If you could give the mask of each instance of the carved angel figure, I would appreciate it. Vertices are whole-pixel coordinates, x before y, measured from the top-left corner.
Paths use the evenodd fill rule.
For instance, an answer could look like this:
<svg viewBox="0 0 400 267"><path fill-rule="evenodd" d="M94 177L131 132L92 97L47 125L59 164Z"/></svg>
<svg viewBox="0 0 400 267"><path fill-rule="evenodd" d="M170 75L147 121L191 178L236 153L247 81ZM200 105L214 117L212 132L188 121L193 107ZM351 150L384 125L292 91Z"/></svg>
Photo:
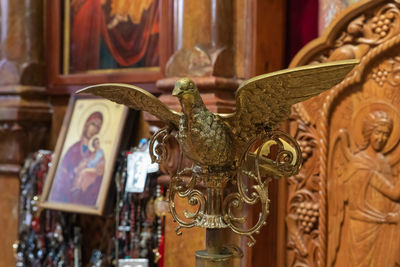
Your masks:
<svg viewBox="0 0 400 267"><path fill-rule="evenodd" d="M379 110L367 114L362 124L362 134L364 143L360 147L352 149L353 141L346 130L341 129L334 140L329 159L330 166L328 184L328 266L400 266L400 245L399 241L400 233L400 180L391 172L396 161L383 153L393 129L393 120L387 112Z"/></svg>

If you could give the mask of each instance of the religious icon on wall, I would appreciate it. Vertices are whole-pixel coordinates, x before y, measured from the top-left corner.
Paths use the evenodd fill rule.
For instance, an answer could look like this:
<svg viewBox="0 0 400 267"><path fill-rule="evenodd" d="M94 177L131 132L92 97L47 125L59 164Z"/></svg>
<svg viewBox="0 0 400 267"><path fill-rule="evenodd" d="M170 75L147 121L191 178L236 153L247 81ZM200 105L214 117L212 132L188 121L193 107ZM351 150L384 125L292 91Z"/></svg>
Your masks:
<svg viewBox="0 0 400 267"><path fill-rule="evenodd" d="M86 213L101 214L104 206L107 193L113 171L114 162L119 149L119 144L128 108L103 99L78 98L70 105L58 140L54 158L46 182L41 206L47 208Z"/></svg>
<svg viewBox="0 0 400 267"><path fill-rule="evenodd" d="M63 74L83 73L126 69L147 68L159 67L159 38L160 0L64 0L64 53Z"/></svg>

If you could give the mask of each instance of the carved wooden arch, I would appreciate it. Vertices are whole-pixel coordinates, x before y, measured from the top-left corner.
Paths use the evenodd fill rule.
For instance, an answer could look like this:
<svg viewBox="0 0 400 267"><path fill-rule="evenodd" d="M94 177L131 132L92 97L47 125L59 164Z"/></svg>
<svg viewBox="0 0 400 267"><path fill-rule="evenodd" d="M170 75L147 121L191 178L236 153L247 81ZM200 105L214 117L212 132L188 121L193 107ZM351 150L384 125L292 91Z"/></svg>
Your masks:
<svg viewBox="0 0 400 267"><path fill-rule="evenodd" d="M344 81L319 97L295 106L290 124L291 128L291 134L296 136L302 149L305 162L304 167L300 174L289 179L288 200L286 221L287 231L287 266L331 266L331 262L327 262L328 246L328 215L327 204L328 198L327 185L329 181L328 172L328 158L332 144L330 139L332 134L332 115L340 108L348 108L344 102L351 97L359 98L359 102L370 101L362 95L375 96L375 93L367 93L363 91L383 88L387 82L393 87L399 86L400 64L400 31L400 1L390 0L366 0L353 5L347 9L334 20L321 37L311 42L298 53L291 63L290 67L321 62L352 58L360 58L360 63L347 77ZM380 70L380 66L390 61L390 66L385 73ZM343 118L350 120L354 110L349 107L348 114L349 118ZM371 89L365 89L366 83L375 82ZM396 102L394 106L399 110L400 104ZM388 103L395 100L387 99ZM378 99L382 93L377 93Z"/></svg>

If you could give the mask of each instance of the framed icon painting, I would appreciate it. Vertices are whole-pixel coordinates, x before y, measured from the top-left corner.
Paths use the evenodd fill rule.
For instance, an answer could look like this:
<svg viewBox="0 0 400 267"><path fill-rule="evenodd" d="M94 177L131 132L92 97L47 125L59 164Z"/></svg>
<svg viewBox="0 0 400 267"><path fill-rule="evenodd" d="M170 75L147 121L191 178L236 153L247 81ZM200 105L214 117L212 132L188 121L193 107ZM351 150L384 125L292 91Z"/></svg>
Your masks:
<svg viewBox="0 0 400 267"><path fill-rule="evenodd" d="M71 93L81 86L108 82L131 83L142 83L146 90L157 90L151 84L164 77L166 62L173 52L173 26L172 22L173 6L173 0L52 0L46 2L46 25L49 25L45 40L49 44L46 50L47 57L49 87L50 91L65 92Z"/></svg>
<svg viewBox="0 0 400 267"><path fill-rule="evenodd" d="M40 206L44 208L55 209L65 211L92 214L103 214L107 194L112 178L115 160L120 149L120 145L128 112L128 108L105 99L81 97L74 97L70 102L67 112L57 143L52 164L46 179Z"/></svg>
<svg viewBox="0 0 400 267"><path fill-rule="evenodd" d="M64 33L63 56L63 74L88 73L108 73L112 71L143 69L151 71L157 70L160 64L159 59L160 0L64 0Z"/></svg>

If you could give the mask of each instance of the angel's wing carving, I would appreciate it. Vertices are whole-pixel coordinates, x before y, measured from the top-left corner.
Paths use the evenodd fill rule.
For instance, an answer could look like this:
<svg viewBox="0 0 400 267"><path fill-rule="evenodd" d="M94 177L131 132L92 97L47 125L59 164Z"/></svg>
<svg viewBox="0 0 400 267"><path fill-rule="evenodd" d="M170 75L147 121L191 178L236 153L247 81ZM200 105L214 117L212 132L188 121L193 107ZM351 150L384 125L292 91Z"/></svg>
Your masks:
<svg viewBox="0 0 400 267"><path fill-rule="evenodd" d="M343 80L348 73L360 61L356 60L345 60L321 64L305 66L275 72L258 76L251 79L241 84L236 93L236 113L221 115L231 127L236 135L247 141L256 135L267 129L274 129L289 116L291 106L296 103L306 100L332 87Z"/></svg>
<svg viewBox="0 0 400 267"><path fill-rule="evenodd" d="M158 99L150 93L138 87L130 85L124 84L102 84L98 85L90 86L78 91L78 93L90 93L99 96L103 97L119 104L125 105L133 109L146 111L157 117L164 122L177 128L178 128L180 119L181 113L174 111L170 109Z"/></svg>
<svg viewBox="0 0 400 267"><path fill-rule="evenodd" d="M341 128L335 137L331 140L334 140L329 154L328 163L328 181L327 185L328 189L328 257L328 266L333 266L336 259L338 249L339 249L341 233L344 216L345 203L348 198L346 187L346 182L351 176L347 167L350 165L354 156L351 151L351 145L349 135L347 131Z"/></svg>

